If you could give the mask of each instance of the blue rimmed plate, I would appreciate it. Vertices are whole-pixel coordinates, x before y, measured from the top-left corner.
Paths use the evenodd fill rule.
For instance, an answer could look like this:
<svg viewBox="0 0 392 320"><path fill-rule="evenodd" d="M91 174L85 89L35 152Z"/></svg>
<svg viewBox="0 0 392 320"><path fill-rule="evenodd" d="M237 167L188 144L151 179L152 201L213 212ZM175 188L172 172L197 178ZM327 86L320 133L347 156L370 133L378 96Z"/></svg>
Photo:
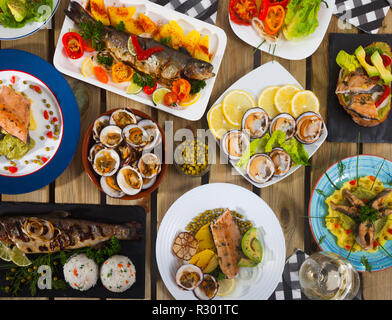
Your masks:
<svg viewBox="0 0 392 320"><path fill-rule="evenodd" d="M0 24L0 40L15 40L27 37L35 33L46 26L48 24L55 13L59 5L61 0L53 0L53 4L52 11L46 14L47 7L46 9L44 5L40 10L44 13L43 18L41 22L29 22L24 26L20 28L13 28L5 27Z"/></svg>
<svg viewBox="0 0 392 320"><path fill-rule="evenodd" d="M337 245L336 238L326 227L324 219L318 218L326 216L328 211L328 207L325 203L325 197L315 190L319 190L326 195L331 195L335 190L325 173L324 173L314 187L309 206L309 222L313 236L318 245L322 250L336 253L348 259L358 271L365 271L365 266L361 263L361 259L365 256L372 268L372 271L380 271L392 266L392 259L384 250L380 249L376 253L371 253L364 251L352 252L349 256L349 251ZM331 180L337 187L341 187L343 183L357 178L357 156L353 156L341 160L344 166L344 172L340 177L337 163L333 164L326 172ZM383 162L384 158L372 155L360 155L358 161L358 176L376 175ZM384 184L392 182L392 161L386 160L377 177ZM384 246L387 252L392 252L392 241L387 241Z"/></svg>
<svg viewBox="0 0 392 320"><path fill-rule="evenodd" d="M41 188L52 182L64 171L71 161L77 148L80 132L80 116L77 102L71 88L65 79L52 65L36 55L23 51L11 49L1 49L0 54L0 75L1 85L11 85L18 92L22 92L32 101L31 112L36 125L34 129L30 128L30 136L35 142L35 146L22 159L12 162L0 155L0 194L18 194L30 192Z"/></svg>

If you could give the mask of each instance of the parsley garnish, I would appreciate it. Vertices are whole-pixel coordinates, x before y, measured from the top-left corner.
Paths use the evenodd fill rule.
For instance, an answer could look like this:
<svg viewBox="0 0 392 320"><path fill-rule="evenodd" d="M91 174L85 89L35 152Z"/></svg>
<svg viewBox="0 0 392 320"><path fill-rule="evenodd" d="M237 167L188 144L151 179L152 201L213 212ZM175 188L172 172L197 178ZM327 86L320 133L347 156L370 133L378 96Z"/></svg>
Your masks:
<svg viewBox="0 0 392 320"><path fill-rule="evenodd" d="M103 45L102 39L104 28L104 24L100 21L99 21L95 23L91 21L87 21L89 22L83 22L79 25L81 29L80 33L83 39L88 40L86 39L90 39L92 47L99 51L103 49L104 43Z"/></svg>
<svg viewBox="0 0 392 320"><path fill-rule="evenodd" d="M379 213L377 210L366 205L362 207L361 206L359 213L359 219L361 223L368 221L372 223L378 219L379 217Z"/></svg>
<svg viewBox="0 0 392 320"><path fill-rule="evenodd" d="M98 54L97 55L97 59L98 63L102 64L103 65L107 65L105 66L111 67L113 64L113 58L109 56Z"/></svg>
<svg viewBox="0 0 392 320"><path fill-rule="evenodd" d="M123 21L121 21L118 25L117 23L116 29L117 31L121 31L124 32L125 30L125 25Z"/></svg>
<svg viewBox="0 0 392 320"><path fill-rule="evenodd" d="M160 43L162 43L164 45L169 46L171 42L171 36L167 37L165 37L161 38Z"/></svg>
<svg viewBox="0 0 392 320"><path fill-rule="evenodd" d="M141 87L143 87L147 86L151 88L155 86L155 81L150 75L138 73L136 71L133 76L132 81L137 85Z"/></svg>
<svg viewBox="0 0 392 320"><path fill-rule="evenodd" d="M195 94L199 92L206 86L206 82L203 80L189 80L191 87L190 94Z"/></svg>

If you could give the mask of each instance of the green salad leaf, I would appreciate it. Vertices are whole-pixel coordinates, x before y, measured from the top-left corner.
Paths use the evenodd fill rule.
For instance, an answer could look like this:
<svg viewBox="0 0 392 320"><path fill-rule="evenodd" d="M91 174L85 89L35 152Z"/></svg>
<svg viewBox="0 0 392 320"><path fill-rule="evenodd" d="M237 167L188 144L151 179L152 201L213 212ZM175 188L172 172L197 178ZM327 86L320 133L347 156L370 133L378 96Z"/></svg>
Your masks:
<svg viewBox="0 0 392 320"><path fill-rule="evenodd" d="M303 38L308 36L314 32L319 25L318 20L318 14L321 4L321 0L291 0L288 5L283 29L283 32L287 40L295 40Z"/></svg>
<svg viewBox="0 0 392 320"><path fill-rule="evenodd" d="M13 28L20 28L24 27L27 23L32 22L43 22L44 18L49 17L53 9L53 0L0 0L0 22L4 27ZM49 10L45 10L45 6L50 7L50 12L46 12Z"/></svg>
<svg viewBox="0 0 392 320"><path fill-rule="evenodd" d="M273 148L279 147L284 149L290 156L292 160L294 165L298 165L309 166L309 156L304 147L304 145L294 138L292 138L286 141L286 135L282 130L277 130L271 135L267 133L263 138L253 140L249 145L244 154L238 162L236 166L245 170L250 159L254 154L259 153L267 153L271 152Z"/></svg>

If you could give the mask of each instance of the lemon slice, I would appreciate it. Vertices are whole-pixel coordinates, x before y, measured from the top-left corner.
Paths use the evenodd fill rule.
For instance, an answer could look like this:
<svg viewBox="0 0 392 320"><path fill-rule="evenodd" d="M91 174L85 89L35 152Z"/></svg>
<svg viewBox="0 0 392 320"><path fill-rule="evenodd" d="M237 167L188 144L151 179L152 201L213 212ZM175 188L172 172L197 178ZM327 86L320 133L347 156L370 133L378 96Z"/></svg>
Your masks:
<svg viewBox="0 0 392 320"><path fill-rule="evenodd" d="M243 116L247 110L256 107L256 103L252 96L248 92L241 90L234 90L228 93L227 93L222 102L222 107L223 113L225 117L229 124L238 128L240 127Z"/></svg>
<svg viewBox="0 0 392 320"><path fill-rule="evenodd" d="M291 112L294 117L299 117L302 113L307 112L312 112L319 113L320 105L319 99L317 97L312 91L307 90L296 93L294 96L291 103Z"/></svg>
<svg viewBox="0 0 392 320"><path fill-rule="evenodd" d="M225 296L229 294L234 290L235 286L235 279L226 279L218 281L219 287L217 294L217 296Z"/></svg>
<svg viewBox="0 0 392 320"><path fill-rule="evenodd" d="M186 107L191 105L197 102L199 99L201 95L201 94L199 91L197 94L189 95L186 100L179 103L180 106Z"/></svg>
<svg viewBox="0 0 392 320"><path fill-rule="evenodd" d="M23 252L19 250L15 245L10 251L10 260L18 266L22 266L21 267L30 265L31 263L31 262Z"/></svg>
<svg viewBox="0 0 392 320"><path fill-rule="evenodd" d="M92 57L87 57L83 62L81 68L81 72L83 76L88 78L90 77L94 77L94 66L93 62Z"/></svg>
<svg viewBox="0 0 392 320"><path fill-rule="evenodd" d="M222 104L217 104L211 108L208 114L208 125L211 132L214 136L216 139L220 140L226 132L234 128L226 121L226 120L223 114L222 109Z"/></svg>
<svg viewBox="0 0 392 320"><path fill-rule="evenodd" d="M0 242L0 259L4 260L5 261L11 261L10 252L11 251L8 245L4 244L5 243Z"/></svg>
<svg viewBox="0 0 392 320"><path fill-rule="evenodd" d="M292 99L296 93L297 93L302 90L301 89L294 85L286 85L277 90L277 91L274 99L276 108L279 112L280 113L291 113L291 103Z"/></svg>
<svg viewBox="0 0 392 320"><path fill-rule="evenodd" d="M155 105L164 104L163 101L165 95L169 92L171 92L172 91L166 88L160 88L156 90L155 90L153 94L152 99Z"/></svg>
<svg viewBox="0 0 392 320"><path fill-rule="evenodd" d="M132 81L131 82L126 91L127 94L137 94L141 92L143 88Z"/></svg>
<svg viewBox="0 0 392 320"><path fill-rule="evenodd" d="M279 113L275 106L275 102L274 100L276 93L280 88L281 87L275 86L270 86L263 90L259 97L258 102L258 107L259 107L265 110L271 119L278 115Z"/></svg>

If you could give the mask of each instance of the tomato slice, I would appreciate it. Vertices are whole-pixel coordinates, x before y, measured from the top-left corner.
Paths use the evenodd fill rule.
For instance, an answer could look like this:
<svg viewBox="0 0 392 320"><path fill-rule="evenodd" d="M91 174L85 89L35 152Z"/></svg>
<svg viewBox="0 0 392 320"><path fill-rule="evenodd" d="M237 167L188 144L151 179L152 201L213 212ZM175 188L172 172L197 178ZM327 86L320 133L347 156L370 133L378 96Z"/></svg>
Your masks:
<svg viewBox="0 0 392 320"><path fill-rule="evenodd" d="M72 59L78 59L82 57L84 53L83 40L81 36L78 33L74 32L69 32L65 34L64 35L62 39L62 40L65 51L68 57Z"/></svg>

